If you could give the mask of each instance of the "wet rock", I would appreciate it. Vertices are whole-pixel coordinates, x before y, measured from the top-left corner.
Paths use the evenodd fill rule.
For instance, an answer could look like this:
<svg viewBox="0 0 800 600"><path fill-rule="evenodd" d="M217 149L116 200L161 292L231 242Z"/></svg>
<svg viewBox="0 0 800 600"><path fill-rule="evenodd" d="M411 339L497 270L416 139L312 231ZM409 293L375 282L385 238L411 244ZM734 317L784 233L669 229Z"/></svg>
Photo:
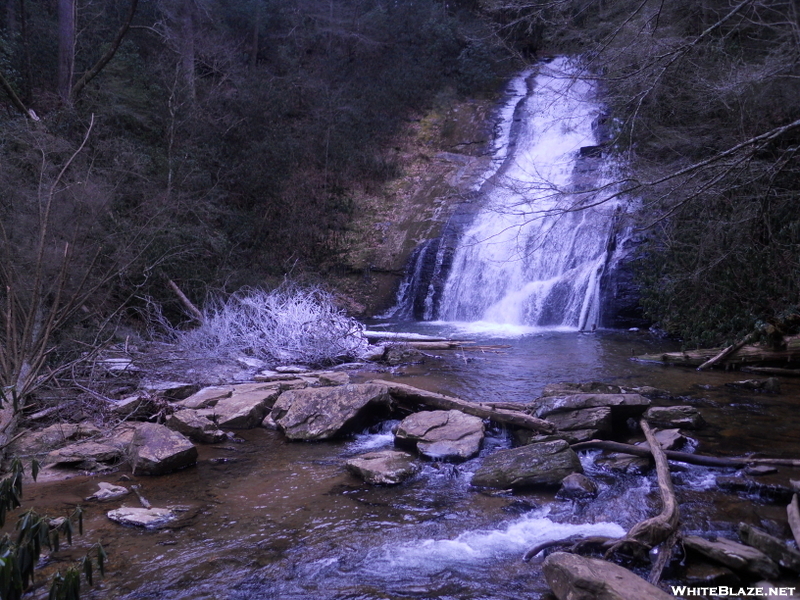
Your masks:
<svg viewBox="0 0 800 600"><path fill-rule="evenodd" d="M50 452L47 456L46 462L51 465L67 465L83 469L93 469L97 467L98 463L117 463L122 457L122 451L117 447L107 444L89 441L69 445L63 448Z"/></svg>
<svg viewBox="0 0 800 600"><path fill-rule="evenodd" d="M419 471L419 467L414 461L414 457L408 453L394 450L386 450L363 454L347 460L346 465L348 470L368 483L378 485L396 485L415 475Z"/></svg>
<svg viewBox="0 0 800 600"><path fill-rule="evenodd" d="M386 385L372 383L370 384L349 384L340 386L291 390L282 393L272 409L272 419L290 440L319 440L328 439L353 428L371 412L387 412L392 402Z"/></svg>
<svg viewBox="0 0 800 600"><path fill-rule="evenodd" d="M572 473L563 479L561 483L561 487L557 495L558 497L567 498L592 498L597 496L598 492L597 485L591 479L580 473Z"/></svg>
<svg viewBox="0 0 800 600"><path fill-rule="evenodd" d="M641 386L631 389L635 392L645 396L651 398L667 399L672 397L672 394L667 390L650 386Z"/></svg>
<svg viewBox="0 0 800 600"><path fill-rule="evenodd" d="M644 413L644 417L653 427L672 428L699 429L706 424L696 407L688 406L671 406L669 407L651 407Z"/></svg>
<svg viewBox="0 0 800 600"><path fill-rule="evenodd" d="M650 400L639 394L634 393L618 394L606 394L582 393L569 395L544 397L538 400L535 415L541 418L547 418L554 413L593 408L604 407L610 407L615 416L624 417L641 414L650 404Z"/></svg>
<svg viewBox="0 0 800 600"><path fill-rule="evenodd" d="M562 552L555 552L546 558L542 567L546 581L559 600L674 600L673 596L654 586L625 568L603 560Z"/></svg>
<svg viewBox="0 0 800 600"><path fill-rule="evenodd" d="M654 432L654 435L660 446L665 450L677 450L682 447L687 443L688 439L680 433L680 429L662 429ZM648 447L650 445L645 443Z"/></svg>
<svg viewBox="0 0 800 600"><path fill-rule="evenodd" d="M775 502L786 503L790 502L795 491L792 487L776 484L769 484L739 476L718 476L715 481L717 486L722 489L729 491L755 495L759 496L762 499Z"/></svg>
<svg viewBox="0 0 800 600"><path fill-rule="evenodd" d="M698 536L684 536L683 541L685 547L736 571L743 571L759 577L773 578L779 574L779 568L773 561L762 552L749 546L724 538L716 538L712 540L705 539Z"/></svg>
<svg viewBox="0 0 800 600"><path fill-rule="evenodd" d="M281 393L279 386L269 386L255 387L260 384L253 384L252 387L235 386L231 396L219 399L213 408L213 419L220 428L233 429L247 429L259 426Z"/></svg>
<svg viewBox="0 0 800 600"><path fill-rule="evenodd" d="M741 539L744 543L761 551L780 566L800 574L800 553L795 549L788 546L781 540L758 528L745 523L739 523L738 530Z"/></svg>
<svg viewBox="0 0 800 600"><path fill-rule="evenodd" d="M131 458L134 472L149 475L159 475L168 473L196 464L198 452L194 445L184 436L162 425L150 423L142 423L136 429L131 442Z"/></svg>
<svg viewBox="0 0 800 600"><path fill-rule="evenodd" d="M554 486L560 484L565 477L574 472L582 472L580 461L567 442L562 440L531 444L518 448L498 451L486 458L481 466L474 474L472 484L477 486L499 488L522 488L540 486Z"/></svg>
<svg viewBox="0 0 800 600"><path fill-rule="evenodd" d="M751 390L763 391L773 393L780 393L780 383L778 379L774 377L772 377L765 380L757 379L742 380L726 384L727 386Z"/></svg>
<svg viewBox="0 0 800 600"><path fill-rule="evenodd" d="M418 362L425 356L421 351L406 344L389 344L385 346L381 360L391 366L395 366L403 364Z"/></svg>
<svg viewBox="0 0 800 600"><path fill-rule="evenodd" d="M119 486L106 482L98 482L98 491L85 499L90 500L106 501L113 500L128 494L130 490L129 490L123 486Z"/></svg>
<svg viewBox="0 0 800 600"><path fill-rule="evenodd" d="M547 416L547 420L554 424L559 431L590 430L593 432L592 437L601 437L610 434L612 430L612 415L610 407L599 407L592 408L553 413Z"/></svg>
<svg viewBox="0 0 800 600"><path fill-rule="evenodd" d="M167 419L166 424L169 428L190 438L191 440L202 443L217 443L226 439L226 434L218 428L217 424L207 417L200 414L197 410L187 409L183 409L174 413Z"/></svg>
<svg viewBox="0 0 800 600"><path fill-rule="evenodd" d="M271 370L264 370L254 376L254 380L258 382L278 382L298 379L297 374L291 373L281 373Z"/></svg>
<svg viewBox="0 0 800 600"><path fill-rule="evenodd" d="M613 453L607 456L602 456L597 459L596 463L610 470L629 474L644 475L651 469L653 464L652 459L627 455L625 454Z"/></svg>
<svg viewBox="0 0 800 600"><path fill-rule="evenodd" d="M146 392L154 395L158 395L173 400L179 400L184 399L195 393L199 389L199 385L182 382L160 381L145 381L140 384L140 388Z"/></svg>
<svg viewBox="0 0 800 600"><path fill-rule="evenodd" d="M725 585L739 585L741 582L740 578L732 571L728 568L723 566L694 560L689 562L685 572L681 580L687 584L692 585L712 585L716 586Z"/></svg>
<svg viewBox="0 0 800 600"><path fill-rule="evenodd" d="M140 508L136 507L130 508L126 507L122 507L117 509L109 511L106 516L111 520L126 526L132 526L153 529L162 526L176 517L174 510L163 508Z"/></svg>
<svg viewBox="0 0 800 600"><path fill-rule="evenodd" d="M588 393L593 394L619 394L623 392L619 386L607 384L600 382L577 383L565 382L547 384L541 393L542 397L557 396L563 396Z"/></svg>
<svg viewBox="0 0 800 600"><path fill-rule="evenodd" d="M395 440L398 445L412 445L422 454L430 458L443 459L465 459L473 457L479 452L484 436L484 427L482 419L456 410L447 411L422 411L406 417L400 424L395 434Z"/></svg>
<svg viewBox="0 0 800 600"><path fill-rule="evenodd" d="M297 374L306 373L311 370L307 367L299 365L282 365L284 366L279 366L274 369L276 372L286 374Z"/></svg>

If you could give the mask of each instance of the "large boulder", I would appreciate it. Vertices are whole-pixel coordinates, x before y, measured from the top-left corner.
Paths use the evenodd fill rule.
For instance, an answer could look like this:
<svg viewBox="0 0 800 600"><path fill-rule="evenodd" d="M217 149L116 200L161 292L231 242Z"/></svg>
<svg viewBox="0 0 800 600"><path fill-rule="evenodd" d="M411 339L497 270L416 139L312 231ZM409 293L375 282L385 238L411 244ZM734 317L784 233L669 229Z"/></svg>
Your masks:
<svg viewBox="0 0 800 600"><path fill-rule="evenodd" d="M176 517L176 513L172 509L166 508L150 508L128 507L122 507L117 509L109 511L106 516L111 520L126 526L141 527L148 529L154 529L159 528Z"/></svg>
<svg viewBox="0 0 800 600"><path fill-rule="evenodd" d="M555 552L547 557L543 564L543 573L548 584L557 598L563 600L675 600L673 596L654 586L625 568L601 559L589 558L563 552Z"/></svg>
<svg viewBox="0 0 800 600"><path fill-rule="evenodd" d="M612 430L612 413L610 407L597 407L591 408L559 412L548 415L547 420L554 424L559 431L580 431L587 430L588 434L579 436L588 439L604 436L610 434Z"/></svg>
<svg viewBox="0 0 800 600"><path fill-rule="evenodd" d="M411 477L419 471L419 467L414 461L414 457L408 453L394 450L383 450L360 455L347 460L346 465L348 470L368 483L378 485L396 485Z"/></svg>
<svg viewBox="0 0 800 600"><path fill-rule="evenodd" d="M437 459L468 459L478 454L484 437L484 427L482 419L457 410L419 412L406 417L400 424L395 434L396 444L414 446L423 455Z"/></svg>
<svg viewBox="0 0 800 600"><path fill-rule="evenodd" d="M576 454L563 439L546 442L536 443L513 449L501 450L487 457L473 476L472 485L496 488L524 488L538 486L554 486L560 484L565 477L575 472L582 472L581 464Z"/></svg>
<svg viewBox="0 0 800 600"><path fill-rule="evenodd" d="M277 425L290 440L323 440L350 431L366 418L370 412L387 412L392 403L386 385L371 383L369 384L350 384L338 386L292 390L283 392L273 407L271 415Z"/></svg>
<svg viewBox="0 0 800 600"><path fill-rule="evenodd" d="M184 436L162 425L150 423L143 423L136 428L131 444L131 456L134 472L149 475L159 475L172 472L197 463L198 452L194 445Z"/></svg>

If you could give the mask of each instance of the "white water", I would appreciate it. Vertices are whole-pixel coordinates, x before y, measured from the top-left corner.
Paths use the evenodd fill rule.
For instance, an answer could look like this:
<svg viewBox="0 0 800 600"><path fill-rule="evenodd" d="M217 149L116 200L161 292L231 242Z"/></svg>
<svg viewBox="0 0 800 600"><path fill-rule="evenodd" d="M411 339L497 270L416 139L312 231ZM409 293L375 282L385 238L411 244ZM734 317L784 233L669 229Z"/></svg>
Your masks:
<svg viewBox="0 0 800 600"><path fill-rule="evenodd" d="M599 324L599 282L607 261L607 248L618 203L615 199L591 208L586 207L611 194L612 167L598 158L580 158L580 148L599 143L593 127L601 113L593 82L578 78L576 65L562 57L540 67L532 82L532 92L517 101L521 104L513 111L508 104L502 110L495 156L501 163L484 187L485 205L461 239L444 290L437 318L445 321L480 322L486 329L497 325L553 329L586 329ZM527 73L511 84L516 98ZM520 130L513 137L510 123L516 118L521 120Z"/></svg>

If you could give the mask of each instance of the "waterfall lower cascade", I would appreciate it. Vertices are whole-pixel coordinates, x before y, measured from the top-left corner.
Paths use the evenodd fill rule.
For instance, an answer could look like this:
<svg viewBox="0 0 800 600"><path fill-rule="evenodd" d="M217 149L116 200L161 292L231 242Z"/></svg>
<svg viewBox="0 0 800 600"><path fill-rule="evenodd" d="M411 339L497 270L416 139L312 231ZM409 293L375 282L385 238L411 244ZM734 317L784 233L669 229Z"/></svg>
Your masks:
<svg viewBox="0 0 800 600"><path fill-rule="evenodd" d="M430 252L430 243L417 257L447 257L447 273L438 289L433 283L415 282L412 275L443 268L441 264L425 269L418 263L410 270L410 280L403 284L399 305L413 303L425 311L412 313L422 319L553 329L590 329L599 324L600 280L610 260L616 217L623 206L614 196L615 166L601 156L603 105L598 101L595 83L578 76L580 65L563 56L521 75L511 83L511 95L499 116L494 166L479 185L480 208L460 235L452 251Z"/></svg>

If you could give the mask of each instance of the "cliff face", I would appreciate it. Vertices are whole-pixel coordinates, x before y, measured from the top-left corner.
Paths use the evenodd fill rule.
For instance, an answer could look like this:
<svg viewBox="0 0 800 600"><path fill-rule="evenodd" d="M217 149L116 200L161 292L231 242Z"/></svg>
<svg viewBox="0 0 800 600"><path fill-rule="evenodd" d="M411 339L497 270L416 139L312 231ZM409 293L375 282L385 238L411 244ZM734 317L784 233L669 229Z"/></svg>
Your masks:
<svg viewBox="0 0 800 600"><path fill-rule="evenodd" d="M494 99L458 101L454 96L441 98L438 108L410 121L395 147L402 170L399 176L380 189L369 193L363 191L358 199L358 211L351 230L347 234L347 252L340 260L344 267L331 275L333 284L351 301L350 311L363 315L378 314L393 305L397 289L411 254L421 241L438 237L451 216L467 197L471 183L488 165L487 146L492 139Z"/></svg>

